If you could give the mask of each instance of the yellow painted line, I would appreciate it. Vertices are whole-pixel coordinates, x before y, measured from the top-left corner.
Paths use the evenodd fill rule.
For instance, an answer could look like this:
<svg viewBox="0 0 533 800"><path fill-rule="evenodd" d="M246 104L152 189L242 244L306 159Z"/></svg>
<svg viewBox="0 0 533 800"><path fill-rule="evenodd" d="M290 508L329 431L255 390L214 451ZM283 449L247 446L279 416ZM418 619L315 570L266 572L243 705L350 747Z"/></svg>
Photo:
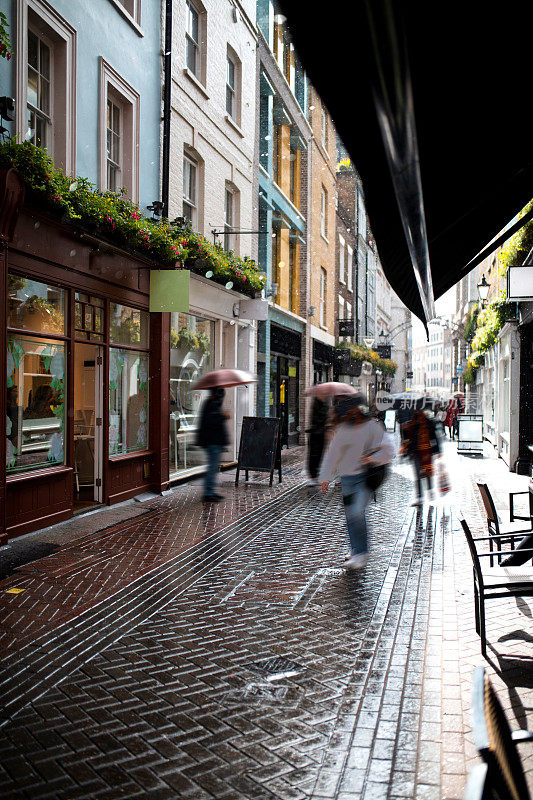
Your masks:
<svg viewBox="0 0 533 800"><path fill-rule="evenodd" d="M5 593L8 593L17 594L22 592L26 590L23 588L13 587L5 591Z"/></svg>

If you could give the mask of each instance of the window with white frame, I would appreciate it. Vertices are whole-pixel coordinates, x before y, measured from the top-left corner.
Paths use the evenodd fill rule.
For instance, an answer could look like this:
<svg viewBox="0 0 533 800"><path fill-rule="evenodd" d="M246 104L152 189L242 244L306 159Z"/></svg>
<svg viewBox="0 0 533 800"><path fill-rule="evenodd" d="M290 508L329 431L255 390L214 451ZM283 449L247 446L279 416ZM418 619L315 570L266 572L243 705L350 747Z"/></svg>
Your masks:
<svg viewBox="0 0 533 800"><path fill-rule="evenodd" d="M35 146L46 149L52 140L52 120L51 101L52 89L51 85L52 77L52 51L48 43L40 36L32 30L28 28L27 94L28 122L29 139Z"/></svg>
<svg viewBox="0 0 533 800"><path fill-rule="evenodd" d="M327 114L325 109L322 105L321 112L321 140L323 147L327 149L328 143L328 135Z"/></svg>
<svg viewBox="0 0 533 800"><path fill-rule="evenodd" d="M100 58L100 104L99 135L100 139L99 180L100 188L105 191L117 192L124 188L129 198L134 202L139 201L139 142L140 120L140 96L104 59Z"/></svg>
<svg viewBox="0 0 533 800"><path fill-rule="evenodd" d="M320 276L320 325L324 328L326 325L326 303L327 281L327 272L325 268L321 267Z"/></svg>
<svg viewBox="0 0 533 800"><path fill-rule="evenodd" d="M353 248L349 245L347 245L346 267L347 273L347 287L351 292L353 289Z"/></svg>
<svg viewBox="0 0 533 800"><path fill-rule="evenodd" d="M232 119L236 120L237 115L236 100L236 74L237 70L235 62L230 53L227 54L226 77L226 112Z"/></svg>
<svg viewBox="0 0 533 800"><path fill-rule="evenodd" d="M345 301L343 296L339 295L338 301L339 305L339 319L342 320L345 318Z"/></svg>
<svg viewBox="0 0 533 800"><path fill-rule="evenodd" d="M196 6L188 0L186 1L186 27L185 31L186 41L186 64L191 73L200 79L201 77L201 53L200 49L201 43L201 38L200 13Z"/></svg>
<svg viewBox="0 0 533 800"><path fill-rule="evenodd" d="M346 303L346 319L352 319L353 312L352 305L351 303L347 302Z"/></svg>
<svg viewBox="0 0 533 800"><path fill-rule="evenodd" d="M345 282L345 241L343 237L339 234L339 281L344 284Z"/></svg>
<svg viewBox="0 0 533 800"><path fill-rule="evenodd" d="M321 233L324 238L327 238L327 191L324 186L322 186L321 193Z"/></svg>
<svg viewBox="0 0 533 800"><path fill-rule="evenodd" d="M183 217L194 227L197 223L197 204L198 162L185 153L183 160Z"/></svg>
<svg viewBox="0 0 533 800"><path fill-rule="evenodd" d="M114 192L120 191L121 186L121 106L108 96L107 103L106 137L107 151L106 190Z"/></svg>
<svg viewBox="0 0 533 800"><path fill-rule="evenodd" d="M236 209L236 192L230 187L226 186L225 191L225 209L224 232L224 249L227 251L235 249L235 237L233 233L235 229Z"/></svg>
<svg viewBox="0 0 533 800"><path fill-rule="evenodd" d="M16 61L16 105L16 134L19 141L30 141L36 146L46 150L56 164L70 174L76 168L75 115L76 97L76 32L45 0L25 0L16 4L16 21L13 26L16 31L15 53Z"/></svg>
<svg viewBox="0 0 533 800"><path fill-rule="evenodd" d="M124 8L136 23L139 24L141 23L141 0L117 0Z"/></svg>

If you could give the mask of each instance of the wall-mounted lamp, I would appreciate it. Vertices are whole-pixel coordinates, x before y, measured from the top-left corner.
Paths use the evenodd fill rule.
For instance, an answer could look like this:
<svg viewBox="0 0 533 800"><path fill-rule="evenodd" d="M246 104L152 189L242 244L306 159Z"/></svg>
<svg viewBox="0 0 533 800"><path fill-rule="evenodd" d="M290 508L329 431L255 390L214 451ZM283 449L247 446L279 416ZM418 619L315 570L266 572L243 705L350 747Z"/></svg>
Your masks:
<svg viewBox="0 0 533 800"><path fill-rule="evenodd" d="M163 209L163 202L159 200L154 200L151 205L147 206L147 210L152 211L152 217L155 221L161 216Z"/></svg>
<svg viewBox="0 0 533 800"><path fill-rule="evenodd" d="M314 316L316 311L316 307L314 305L310 305L308 311L308 315L309 317L313 317Z"/></svg>

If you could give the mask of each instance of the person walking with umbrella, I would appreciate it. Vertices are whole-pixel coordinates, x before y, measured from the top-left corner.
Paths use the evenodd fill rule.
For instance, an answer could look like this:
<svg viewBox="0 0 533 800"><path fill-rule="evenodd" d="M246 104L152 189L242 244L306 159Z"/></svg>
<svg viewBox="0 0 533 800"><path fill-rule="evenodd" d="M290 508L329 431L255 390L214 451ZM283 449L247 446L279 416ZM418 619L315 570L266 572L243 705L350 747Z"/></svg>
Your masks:
<svg viewBox="0 0 533 800"><path fill-rule="evenodd" d="M440 453L440 445L434 422L430 417L428 412L419 409L414 412L412 419L404 427L404 443L400 450L400 454L407 453L413 462L417 491L417 500L411 505L422 505L422 477L426 480L428 492L432 493L433 456Z"/></svg>
<svg viewBox="0 0 533 800"><path fill-rule="evenodd" d="M230 441L229 433L227 429L227 421L230 417L221 409L226 392L224 388L245 385L256 381L255 377L246 372L233 369L220 369L208 373L198 380L194 386L195 389L210 389L210 394L201 407L195 445L205 448L207 459L207 468L204 477L204 502L218 502L225 498L215 491L216 485L216 477L220 464L222 451L229 445Z"/></svg>
<svg viewBox="0 0 533 800"><path fill-rule="evenodd" d="M341 481L341 486L350 544L350 556L346 563L347 568L358 569L365 567L368 559L368 541L365 511L370 495L366 482L367 468L371 465L383 465L389 462L394 454L394 448L381 423L364 412L364 398L360 395L338 397L335 409L335 430L321 467L319 479L324 493L328 490L329 483L339 474Z"/></svg>
<svg viewBox="0 0 533 800"><path fill-rule="evenodd" d="M327 400L315 396L312 403L311 410L311 420L310 427L305 431L309 434L308 443L308 463L309 485L315 486L318 482L317 479L325 445L326 429L329 412Z"/></svg>

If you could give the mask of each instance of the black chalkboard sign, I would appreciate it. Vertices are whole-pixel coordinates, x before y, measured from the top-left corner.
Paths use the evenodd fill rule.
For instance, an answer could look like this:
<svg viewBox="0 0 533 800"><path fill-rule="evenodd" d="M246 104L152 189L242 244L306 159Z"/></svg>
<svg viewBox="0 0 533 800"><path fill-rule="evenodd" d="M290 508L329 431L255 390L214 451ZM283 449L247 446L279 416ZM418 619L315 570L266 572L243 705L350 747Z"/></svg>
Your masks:
<svg viewBox="0 0 533 800"><path fill-rule="evenodd" d="M240 470L244 470L246 480L248 480L248 470L270 472L270 485L272 485L274 472L277 467L279 474L279 482L282 482L281 465L280 426L280 419L273 417L262 418L243 416L235 484L238 484Z"/></svg>

